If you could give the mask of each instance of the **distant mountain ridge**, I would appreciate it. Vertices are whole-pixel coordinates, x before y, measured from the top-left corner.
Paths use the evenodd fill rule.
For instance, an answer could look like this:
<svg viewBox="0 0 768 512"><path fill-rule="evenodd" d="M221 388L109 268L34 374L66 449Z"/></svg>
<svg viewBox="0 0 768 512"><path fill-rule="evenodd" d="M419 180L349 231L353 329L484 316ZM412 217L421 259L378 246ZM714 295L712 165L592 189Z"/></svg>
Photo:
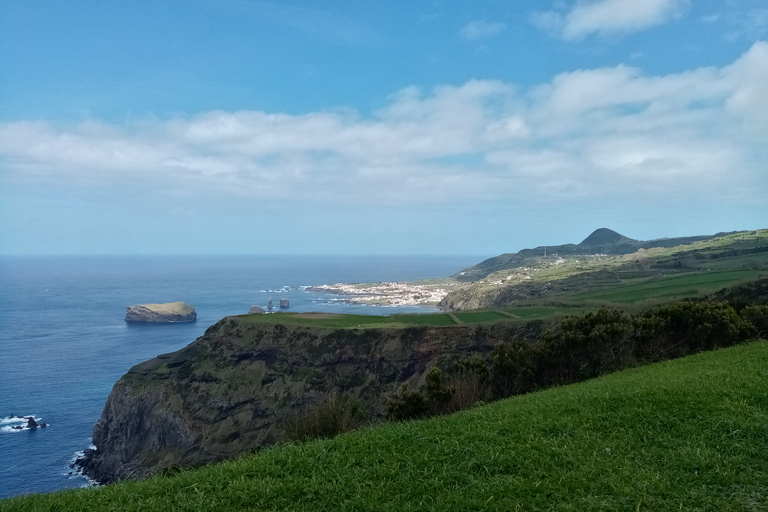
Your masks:
<svg viewBox="0 0 768 512"><path fill-rule="evenodd" d="M519 267L527 258L557 255L565 256L602 254L615 255L631 254L641 249L648 249L656 247L673 247L711 239L737 232L721 233L687 237L665 238L643 241L633 239L607 228L599 228L594 231L579 244L566 244L555 246L541 246L531 249L524 249L516 253L507 253L487 259L480 263L465 269L451 277L463 282L469 282L479 280L497 271Z"/></svg>

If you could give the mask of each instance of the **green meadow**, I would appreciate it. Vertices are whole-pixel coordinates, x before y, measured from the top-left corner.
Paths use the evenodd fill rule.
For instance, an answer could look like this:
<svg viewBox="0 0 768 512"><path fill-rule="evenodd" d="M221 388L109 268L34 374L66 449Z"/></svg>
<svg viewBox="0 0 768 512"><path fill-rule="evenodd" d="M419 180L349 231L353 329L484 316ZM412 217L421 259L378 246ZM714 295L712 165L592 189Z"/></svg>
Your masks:
<svg viewBox="0 0 768 512"><path fill-rule="evenodd" d="M566 297L571 301L586 301L590 300L605 301L620 303L632 303L643 301L663 299L669 301L704 295L731 286L768 275L768 272L751 270L732 270L728 271L709 271L667 275L648 279L633 280L634 282L624 283L593 291L572 293Z"/></svg>
<svg viewBox="0 0 768 512"><path fill-rule="evenodd" d="M384 424L326 440L280 445L234 461L139 482L127 482L96 488L14 498L0 502L0 511L51 511L110 510L140 511L303 510L400 510L731 511L768 511L768 342L761 341L624 371L581 383L523 395L446 416L427 420Z"/></svg>
<svg viewBox="0 0 768 512"><path fill-rule="evenodd" d="M442 326L455 325L455 321L446 313L407 314L383 316L367 315L336 314L315 313L276 313L272 314L242 315L238 317L249 323L262 324L275 324L309 326L339 329L372 328L401 328L411 326Z"/></svg>

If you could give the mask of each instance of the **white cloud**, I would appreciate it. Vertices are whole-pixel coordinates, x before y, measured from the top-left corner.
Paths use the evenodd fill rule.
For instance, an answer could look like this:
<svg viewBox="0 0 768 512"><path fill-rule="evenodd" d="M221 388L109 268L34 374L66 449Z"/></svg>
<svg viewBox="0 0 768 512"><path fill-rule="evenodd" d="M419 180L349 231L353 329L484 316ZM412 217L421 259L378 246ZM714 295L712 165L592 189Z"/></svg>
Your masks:
<svg viewBox="0 0 768 512"><path fill-rule="evenodd" d="M542 28L556 32L567 40L577 40L592 34L618 34L635 32L665 23L680 16L688 8L689 0L646 0L638 1L616 0L593 0L591 1L579 1L568 10L554 10L537 13L533 17L534 22Z"/></svg>
<svg viewBox="0 0 768 512"><path fill-rule="evenodd" d="M499 22L493 22L482 20L475 20L462 27L459 33L462 38L470 41L474 41L494 36L506 30L506 24Z"/></svg>
<svg viewBox="0 0 768 512"><path fill-rule="evenodd" d="M768 43L758 42L731 65L696 69L677 74L650 77L637 68L621 66L564 73L526 91L500 81L474 80L459 86L442 86L426 92L412 86L395 93L383 109L366 118L354 112L312 112L297 116L254 111L206 112L190 117L145 120L121 124L94 121L71 125L58 125L43 121L25 121L0 124L0 163L4 177L52 189L66 183L120 187L127 182L146 183L146 187L176 194L238 196L260 201L313 201L340 204L414 204L571 197L615 197L619 194L675 200L684 197L729 199L765 196L765 152L768 142Z"/></svg>
<svg viewBox="0 0 768 512"><path fill-rule="evenodd" d="M713 14L702 16L700 19L701 22L705 24L711 24L716 22L721 19L722 15L718 13L714 14Z"/></svg>

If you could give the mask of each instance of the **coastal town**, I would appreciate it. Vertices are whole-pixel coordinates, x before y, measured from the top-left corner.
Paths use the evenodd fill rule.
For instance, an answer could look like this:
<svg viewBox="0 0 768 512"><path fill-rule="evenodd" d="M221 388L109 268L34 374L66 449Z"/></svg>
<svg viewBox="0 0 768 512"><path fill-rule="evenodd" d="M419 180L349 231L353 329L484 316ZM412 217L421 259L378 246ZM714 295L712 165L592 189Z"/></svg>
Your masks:
<svg viewBox="0 0 768 512"><path fill-rule="evenodd" d="M357 304L392 306L436 306L447 294L456 285L443 280L412 283L404 282L392 282L345 284L341 283L308 287L307 291L328 293L347 297L347 302Z"/></svg>

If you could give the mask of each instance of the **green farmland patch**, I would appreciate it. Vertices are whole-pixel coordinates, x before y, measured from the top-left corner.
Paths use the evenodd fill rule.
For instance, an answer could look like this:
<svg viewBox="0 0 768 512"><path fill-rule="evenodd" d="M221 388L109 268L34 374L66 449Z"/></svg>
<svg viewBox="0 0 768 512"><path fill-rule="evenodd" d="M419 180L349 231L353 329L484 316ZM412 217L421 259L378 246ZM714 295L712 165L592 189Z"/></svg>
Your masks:
<svg viewBox="0 0 768 512"><path fill-rule="evenodd" d="M492 322L500 320L509 319L509 317L494 311L472 311L468 312L454 312L455 316L463 323L475 323Z"/></svg>
<svg viewBox="0 0 768 512"><path fill-rule="evenodd" d="M530 307L526 307L506 308L505 311L517 317L528 320L546 318L550 317L559 312L563 312L563 308L538 306L534 306Z"/></svg>
<svg viewBox="0 0 768 512"><path fill-rule="evenodd" d="M632 303L645 300L660 299L670 300L700 295L714 292L725 287L734 285L740 282L761 277L765 272L750 270L736 270L732 271L718 271L689 273L652 278L643 282L616 286L607 289L576 293L568 295L568 299L580 301L587 300L607 301L622 303Z"/></svg>
<svg viewBox="0 0 768 512"><path fill-rule="evenodd" d="M438 314L414 314L394 315L390 318L395 322L407 325L422 326L444 326L455 325L454 321L448 314L440 313Z"/></svg>
<svg viewBox="0 0 768 512"><path fill-rule="evenodd" d="M239 315L240 318L249 323L266 324L276 324L310 326L338 329L359 328L398 328L410 326L446 326L455 324L452 318L444 313L407 314L383 316L322 313L276 313L272 314Z"/></svg>
<svg viewBox="0 0 768 512"><path fill-rule="evenodd" d="M346 315L318 313L276 313L272 314L242 315L238 317L249 323L266 324L276 324L310 326L333 328L384 327L392 323L392 317L368 315Z"/></svg>

